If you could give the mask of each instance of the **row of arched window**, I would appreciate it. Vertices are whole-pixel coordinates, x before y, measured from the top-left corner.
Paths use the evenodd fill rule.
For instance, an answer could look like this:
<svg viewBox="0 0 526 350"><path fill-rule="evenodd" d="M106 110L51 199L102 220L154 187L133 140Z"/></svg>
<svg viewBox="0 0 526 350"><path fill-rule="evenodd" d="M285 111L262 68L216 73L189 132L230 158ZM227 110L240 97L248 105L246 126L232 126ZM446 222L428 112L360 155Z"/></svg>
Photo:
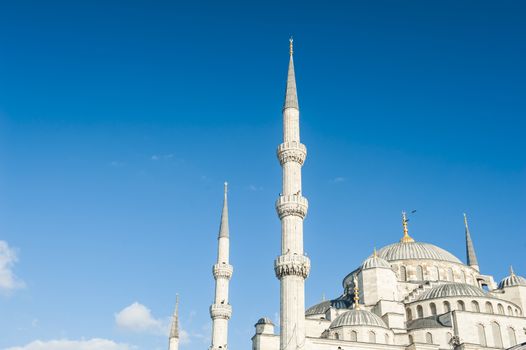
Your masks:
<svg viewBox="0 0 526 350"><path fill-rule="evenodd" d="M498 348L503 348L502 334L500 325L496 322L491 322L490 326L490 330L492 334L493 342L494 343L489 345ZM486 328L483 324L479 324L476 326L479 339L479 344L484 347L488 346L486 334ZM509 326L506 331L508 337L510 344L508 345L513 346L517 344L517 341L515 329Z"/></svg>
<svg viewBox="0 0 526 350"><path fill-rule="evenodd" d="M370 343L377 343L377 334L373 331L368 331L367 334L367 341ZM356 342L357 340L358 342L358 332L357 332L353 330L348 333L348 340ZM341 333L335 332L334 335L335 339L344 339L343 334L343 330ZM388 333L384 333L384 341L385 345L390 343L390 338Z"/></svg>
<svg viewBox="0 0 526 350"><path fill-rule="evenodd" d="M427 268L429 273L434 275L436 277L424 279L424 270L423 266L419 265L416 268L416 281L433 280L439 280L455 282L455 278L454 273L452 268L447 268L445 275L440 273L440 269L436 266ZM408 275L406 266L400 266L399 275L399 280L404 281L408 281ZM460 276L460 281L456 282L468 283L468 277L462 269ZM432 270L435 273L431 273Z"/></svg>
<svg viewBox="0 0 526 350"><path fill-rule="evenodd" d="M456 303L456 310L465 311L470 311L480 313L481 311L481 307L478 301L474 300L470 302L470 310L468 310L464 301L458 300ZM521 313L519 309L508 306L507 309L507 315L512 316L520 316ZM494 314L494 308L491 302L487 301L484 305L484 312L490 314ZM418 305L416 308L417 315L415 316L418 318L424 318L424 310L422 305ZM433 301L429 306L430 315L437 316L437 306ZM443 312L446 313L451 311L452 307L449 301L445 301L442 303L443 307ZM500 302L497 305L497 310L498 314L502 315L506 315L504 306ZM411 321L413 318L412 310L408 307L406 310L406 316L408 321Z"/></svg>

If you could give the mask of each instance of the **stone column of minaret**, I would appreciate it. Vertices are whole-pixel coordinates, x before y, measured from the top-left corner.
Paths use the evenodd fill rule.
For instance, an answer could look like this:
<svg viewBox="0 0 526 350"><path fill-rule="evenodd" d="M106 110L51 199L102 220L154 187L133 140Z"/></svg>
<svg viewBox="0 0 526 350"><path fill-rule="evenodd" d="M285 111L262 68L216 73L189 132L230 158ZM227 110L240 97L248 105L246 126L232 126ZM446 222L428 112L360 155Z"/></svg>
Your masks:
<svg viewBox="0 0 526 350"><path fill-rule="evenodd" d="M291 37L290 42L290 57L285 99L283 110L283 143L277 148L277 155L282 168L282 191L276 203L277 212L281 222L281 254L275 261L275 273L280 282L280 350L292 350L303 349L305 345L305 306L304 285L310 269L310 260L304 255L303 246L303 221L307 213L308 203L306 198L302 196L302 188L301 169L306 157L306 147L300 142L299 111L293 60L293 42Z"/></svg>
<svg viewBox="0 0 526 350"><path fill-rule="evenodd" d="M176 297L176 304L174 314L172 319L172 323L169 338L169 350L178 350L179 346L179 330L178 313L178 309L179 299L177 295Z"/></svg>
<svg viewBox="0 0 526 350"><path fill-rule="evenodd" d="M224 188L224 199L218 241L218 253L217 262L213 267L213 275L216 281L215 286L215 297L214 302L210 308L210 313L212 320L212 331L211 350L227 349L228 327L228 322L232 313L232 308L228 301L229 293L229 284L233 271L233 267L229 263L229 235L228 214L227 191L227 184L225 181Z"/></svg>
<svg viewBox="0 0 526 350"><path fill-rule="evenodd" d="M467 264L475 269L475 270L480 271L479 266L474 247L470 234L467 218L467 216L464 212L465 234L466 242L466 246Z"/></svg>

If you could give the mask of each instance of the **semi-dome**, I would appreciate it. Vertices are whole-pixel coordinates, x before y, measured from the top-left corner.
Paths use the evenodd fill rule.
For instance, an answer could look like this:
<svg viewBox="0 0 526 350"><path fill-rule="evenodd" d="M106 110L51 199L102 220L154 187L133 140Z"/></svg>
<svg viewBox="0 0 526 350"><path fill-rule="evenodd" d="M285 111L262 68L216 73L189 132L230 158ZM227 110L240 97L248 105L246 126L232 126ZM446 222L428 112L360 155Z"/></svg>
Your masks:
<svg viewBox="0 0 526 350"><path fill-rule="evenodd" d="M498 286L499 289L515 286L526 286L526 278L519 276L515 274L512 268L510 268L510 275L501 280Z"/></svg>
<svg viewBox="0 0 526 350"><path fill-rule="evenodd" d="M380 257L375 253L375 254L364 261L361 267L363 271L364 270L374 268L386 268L391 269L391 267L389 263L384 259Z"/></svg>
<svg viewBox="0 0 526 350"><path fill-rule="evenodd" d="M384 247L377 252L378 256L388 261L422 259L445 261L456 263L462 263L457 257L445 250L432 244L421 242L416 242L398 242Z"/></svg>
<svg viewBox="0 0 526 350"><path fill-rule="evenodd" d="M338 298L331 300L327 300L317 304L307 309L305 313L306 316L310 316L314 315L325 314L331 307L337 309L346 309L352 307L352 299L348 295L344 294Z"/></svg>
<svg viewBox="0 0 526 350"><path fill-rule="evenodd" d="M454 297L460 296L481 297L485 297L486 295L482 289L478 287L467 284L461 283L450 283L446 284L439 285L423 293L417 300L423 300L439 298Z"/></svg>
<svg viewBox="0 0 526 350"><path fill-rule="evenodd" d="M377 315L369 311L365 310L358 309L354 309L344 313L340 315L331 323L330 328L335 328L345 326L364 326L375 327L388 328L384 321Z"/></svg>

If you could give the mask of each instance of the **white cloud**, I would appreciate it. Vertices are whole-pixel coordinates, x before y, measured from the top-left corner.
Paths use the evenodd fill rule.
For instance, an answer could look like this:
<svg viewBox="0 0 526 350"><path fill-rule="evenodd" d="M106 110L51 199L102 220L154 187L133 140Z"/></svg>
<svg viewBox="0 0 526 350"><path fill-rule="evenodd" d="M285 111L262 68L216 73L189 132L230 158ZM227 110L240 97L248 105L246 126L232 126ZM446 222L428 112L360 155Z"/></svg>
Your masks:
<svg viewBox="0 0 526 350"><path fill-rule="evenodd" d="M0 291L9 292L15 290L15 289L24 287L24 283L16 277L13 271L13 268L18 259L15 249L10 248L6 241L0 241Z"/></svg>
<svg viewBox="0 0 526 350"><path fill-rule="evenodd" d="M346 179L345 177L336 177L330 180L331 183L341 183L347 180Z"/></svg>
<svg viewBox="0 0 526 350"><path fill-rule="evenodd" d="M168 332L168 324L159 319L154 318L149 308L135 301L134 303L126 307L119 312L115 314L115 322L119 328L136 332L145 333L151 333L161 335L166 335Z"/></svg>
<svg viewBox="0 0 526 350"><path fill-rule="evenodd" d="M65 339L44 341L36 340L24 346L8 348L4 350L130 350L135 348L131 346L121 343L117 343L111 340L96 338L88 340L69 340Z"/></svg>
<svg viewBox="0 0 526 350"><path fill-rule="evenodd" d="M160 155L153 155L151 156L151 160L155 161L162 160L166 160L170 159L174 157L174 154L164 154Z"/></svg>

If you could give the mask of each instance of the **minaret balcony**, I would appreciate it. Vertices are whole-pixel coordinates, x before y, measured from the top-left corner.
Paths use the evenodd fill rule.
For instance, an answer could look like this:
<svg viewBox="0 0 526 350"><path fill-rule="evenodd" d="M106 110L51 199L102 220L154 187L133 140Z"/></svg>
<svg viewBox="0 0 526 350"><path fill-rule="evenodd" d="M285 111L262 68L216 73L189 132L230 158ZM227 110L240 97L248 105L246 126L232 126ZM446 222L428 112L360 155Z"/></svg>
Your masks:
<svg viewBox="0 0 526 350"><path fill-rule="evenodd" d="M297 141L291 141L289 142L285 142L279 145L277 151L277 155L281 165L287 162L296 162L303 166L306 157L307 151L305 145Z"/></svg>
<svg viewBox="0 0 526 350"><path fill-rule="evenodd" d="M233 273L233 266L229 264L218 263L218 264L213 265L213 274L215 279L222 278L230 279Z"/></svg>
<svg viewBox="0 0 526 350"><path fill-rule="evenodd" d="M227 319L227 320L231 318L232 312L232 306L228 304L212 304L210 307L210 314L212 319L220 318Z"/></svg>
<svg viewBox="0 0 526 350"><path fill-rule="evenodd" d="M310 270L310 259L304 255L300 255L288 253L289 254L282 255L276 258L274 266L277 278L280 279L285 276L293 275L302 277L303 278L307 278L309 274Z"/></svg>
<svg viewBox="0 0 526 350"><path fill-rule="evenodd" d="M300 217L304 219L307 213L308 205L308 200L304 197L299 194L291 195L280 196L276 202L276 209L280 219L286 216L292 215Z"/></svg>

